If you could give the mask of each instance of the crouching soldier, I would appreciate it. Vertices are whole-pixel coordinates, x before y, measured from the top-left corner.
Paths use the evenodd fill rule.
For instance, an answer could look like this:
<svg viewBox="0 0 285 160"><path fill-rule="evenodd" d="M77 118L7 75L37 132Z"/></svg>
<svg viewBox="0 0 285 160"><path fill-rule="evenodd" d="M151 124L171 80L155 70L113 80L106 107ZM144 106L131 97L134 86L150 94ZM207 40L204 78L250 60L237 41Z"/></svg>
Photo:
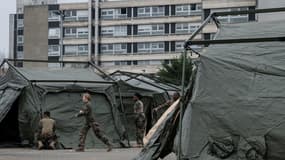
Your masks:
<svg viewBox="0 0 285 160"><path fill-rule="evenodd" d="M56 141L57 137L55 133L55 120L51 119L50 116L50 112L44 112L43 118L40 120L39 125L39 131L37 139L38 139L38 149L56 149Z"/></svg>
<svg viewBox="0 0 285 160"><path fill-rule="evenodd" d="M90 128L92 128L94 133L98 139L99 139L105 144L108 146L107 152L111 151L112 150L112 146L108 138L102 133L98 123L96 122L93 116L91 105L91 98L90 94L86 93L84 94L83 95L82 100L84 104L78 114L76 114L76 117L84 116L85 118L85 123L83 128L81 129L79 142L78 149L75 150L78 151L84 151L86 137L88 132Z"/></svg>

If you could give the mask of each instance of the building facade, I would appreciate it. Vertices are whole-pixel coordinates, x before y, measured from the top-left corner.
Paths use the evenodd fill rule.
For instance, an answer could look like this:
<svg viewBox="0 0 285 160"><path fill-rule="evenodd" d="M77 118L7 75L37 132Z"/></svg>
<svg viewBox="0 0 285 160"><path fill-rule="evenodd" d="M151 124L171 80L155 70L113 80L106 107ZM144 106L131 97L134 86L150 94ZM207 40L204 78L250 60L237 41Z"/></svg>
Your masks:
<svg viewBox="0 0 285 160"><path fill-rule="evenodd" d="M183 44L200 25L203 21L211 12L218 11L243 10L254 9L257 5L256 0L152 0L100 1L90 1L87 3L77 3L45 5L29 6L25 7L23 14L16 14L17 19L13 20L17 35L11 38L15 44L23 44L22 47L14 47L13 54L15 58L55 60L79 60L84 61L91 60L107 71L111 72L118 69L128 71L154 73L158 70L162 63L169 63L171 59L179 57L183 48ZM224 23L235 23L246 22L255 20L255 15L239 15L235 16L218 17ZM214 25L209 24L197 38L200 39L209 39L217 30ZM58 67L60 64L49 64L49 67ZM202 47L196 46L198 50ZM22 27L22 31L18 29Z"/></svg>

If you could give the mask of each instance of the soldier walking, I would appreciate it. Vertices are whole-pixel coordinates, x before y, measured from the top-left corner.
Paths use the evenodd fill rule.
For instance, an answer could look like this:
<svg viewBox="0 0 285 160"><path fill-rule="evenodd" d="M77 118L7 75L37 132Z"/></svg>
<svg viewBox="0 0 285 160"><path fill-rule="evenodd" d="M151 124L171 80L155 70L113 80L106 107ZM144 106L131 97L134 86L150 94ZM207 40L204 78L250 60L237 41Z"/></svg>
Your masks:
<svg viewBox="0 0 285 160"><path fill-rule="evenodd" d="M136 139L138 147L143 147L143 138L145 133L146 123L144 111L144 106L142 101L141 100L142 96L139 93L135 93L133 97L134 102L135 100L134 109L135 117L136 135Z"/></svg>
<svg viewBox="0 0 285 160"><path fill-rule="evenodd" d="M85 93L82 97L82 100L84 104L82 108L80 110L78 114L76 114L76 117L84 116L86 121L84 126L81 130L80 134L80 138L78 147L79 148L75 150L78 151L84 152L85 144L86 137L88 132L90 128L92 128L94 133L98 139L99 139L105 144L108 146L107 152L111 151L112 150L112 146L108 138L102 133L98 123L95 120L92 113L91 102L91 96L89 93Z"/></svg>

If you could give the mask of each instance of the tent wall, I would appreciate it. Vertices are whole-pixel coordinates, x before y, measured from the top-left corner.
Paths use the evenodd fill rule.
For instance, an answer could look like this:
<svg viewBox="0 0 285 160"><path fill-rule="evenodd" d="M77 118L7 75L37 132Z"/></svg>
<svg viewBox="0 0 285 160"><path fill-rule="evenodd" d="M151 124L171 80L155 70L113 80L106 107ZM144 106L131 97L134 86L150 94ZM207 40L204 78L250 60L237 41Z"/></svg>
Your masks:
<svg viewBox="0 0 285 160"><path fill-rule="evenodd" d="M85 123L85 118L83 117L76 118L75 115L80 109L83 105L81 96L83 93L62 92L60 93L48 93L45 97L43 105L43 111L47 110L51 112L52 116L56 121L57 128L56 132L59 137L59 142L66 148L75 148L79 143L79 135L81 129ZM95 120L99 123L102 130L112 141L114 144L118 145L120 137L115 127L114 120L112 113L112 106L104 94L92 93L92 101L91 101L93 113L95 117ZM95 147L104 146L101 141L96 138L91 128L86 140L86 147Z"/></svg>
<svg viewBox="0 0 285 160"><path fill-rule="evenodd" d="M35 134L37 131L37 127L40 119L41 113L41 102L36 98L38 95L35 89L30 86L24 88L20 97L19 98L19 108L18 117L20 134L21 140L29 142L31 144L35 143Z"/></svg>
<svg viewBox="0 0 285 160"><path fill-rule="evenodd" d="M223 145L229 148L234 148L235 152L226 151L229 155L229 159L233 159L238 156L245 157L245 153L249 152L250 148L253 148L253 152L257 152L258 156L269 159L284 159L284 152L281 148L285 147L283 142L285 138L282 133L285 131L284 122L284 105L285 101L284 97L285 83L284 46L284 43L275 42L263 44L262 43L240 44L235 44L234 46L220 45L216 45L209 48L211 53L201 56L196 82L194 95L184 115L183 124L183 140L182 146L183 156L187 158L206 160L221 156L222 155L208 151L212 149L213 144Z"/></svg>
<svg viewBox="0 0 285 160"><path fill-rule="evenodd" d="M79 139L79 133L85 122L83 117L76 118L75 115L83 104L82 101L82 94L86 92L83 87L75 86L72 90L70 87L48 86L35 86L24 89L26 90L21 97L21 103L22 105L19 114L21 136L23 140L29 140L31 143L34 139L34 133L36 132L41 113L45 111L51 111L51 117L56 120L56 132L59 137L58 139L62 147L67 148L74 148L78 145ZM100 126L103 132L111 139L115 146L119 147L120 141L125 129L121 122L115 99L111 97L109 92L112 90L112 86L108 88L100 86L101 88L87 87L92 96L92 105L95 118L101 125ZM102 142L97 139L91 129L86 140L86 148L95 147L103 147ZM67 90L62 88L70 88Z"/></svg>

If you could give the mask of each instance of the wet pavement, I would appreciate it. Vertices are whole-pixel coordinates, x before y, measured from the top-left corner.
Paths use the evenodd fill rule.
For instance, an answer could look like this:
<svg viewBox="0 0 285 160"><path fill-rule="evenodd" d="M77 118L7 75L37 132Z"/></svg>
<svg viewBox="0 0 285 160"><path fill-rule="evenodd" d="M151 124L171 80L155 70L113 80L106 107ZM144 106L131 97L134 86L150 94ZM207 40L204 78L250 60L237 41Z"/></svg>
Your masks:
<svg viewBox="0 0 285 160"><path fill-rule="evenodd" d="M0 160L131 160L139 153L141 149L139 148L130 148L128 149L114 149L110 152L106 152L106 149L91 149L87 150L84 152L76 152L73 150L42 150L40 151L32 149L0 149ZM175 155L171 155L164 159L165 160L176 160Z"/></svg>

